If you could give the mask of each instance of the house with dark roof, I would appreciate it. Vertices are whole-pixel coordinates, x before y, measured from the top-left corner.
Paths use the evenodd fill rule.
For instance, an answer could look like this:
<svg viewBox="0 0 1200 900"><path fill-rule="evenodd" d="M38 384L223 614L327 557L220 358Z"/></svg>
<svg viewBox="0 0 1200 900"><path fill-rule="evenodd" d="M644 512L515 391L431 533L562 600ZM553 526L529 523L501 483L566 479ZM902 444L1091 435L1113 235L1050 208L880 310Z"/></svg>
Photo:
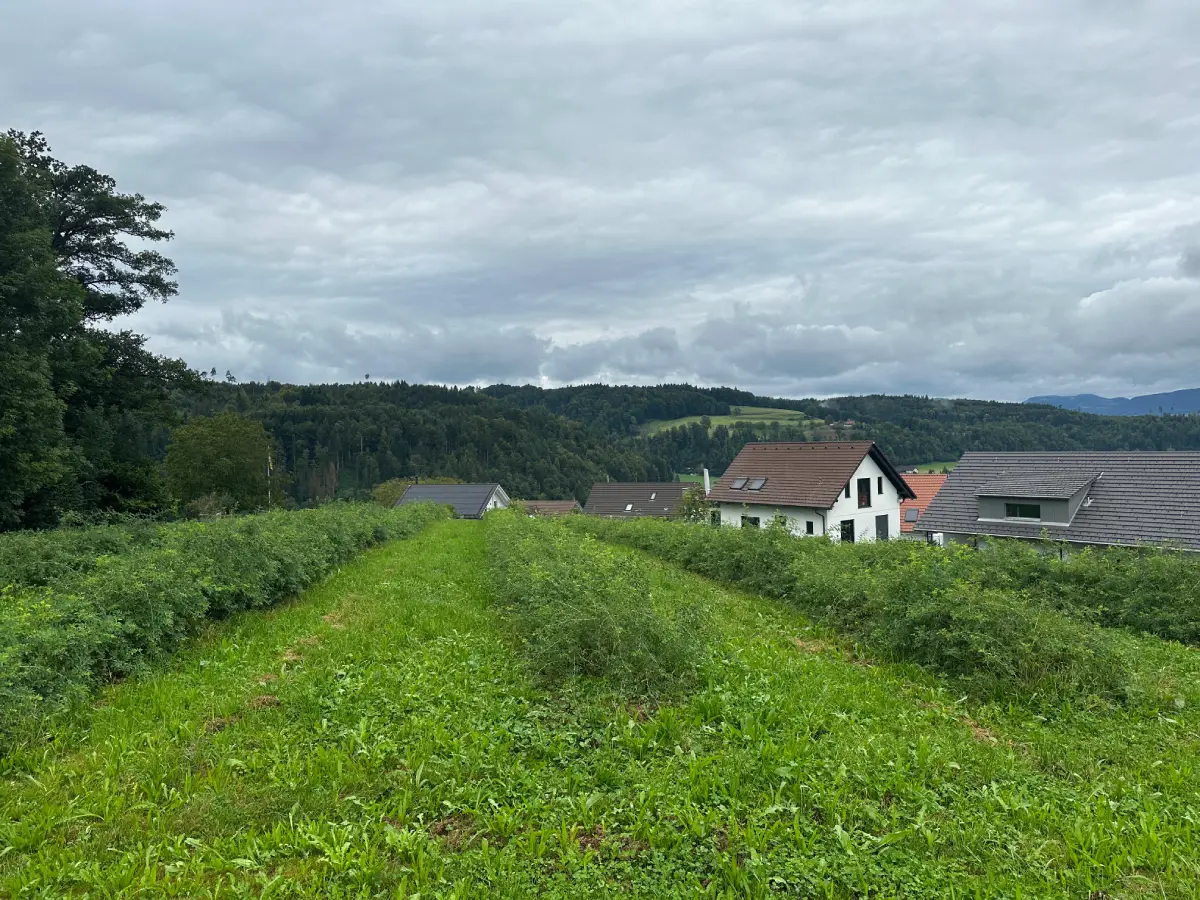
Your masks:
<svg viewBox="0 0 1200 900"><path fill-rule="evenodd" d="M451 506L454 510L455 518L480 519L487 510L508 507L511 501L500 484L413 484L408 487L395 506L400 507L419 502L430 502Z"/></svg>
<svg viewBox="0 0 1200 900"><path fill-rule="evenodd" d="M917 496L873 441L771 443L748 443L712 489L708 499L716 503L722 524L738 527L766 527L776 516L783 516L791 533L798 535L825 535L848 542L897 539L901 533L900 501Z"/></svg>
<svg viewBox="0 0 1200 900"><path fill-rule="evenodd" d="M686 490L694 485L678 482L659 482L631 483L605 482L594 484L584 508L584 513L589 515L618 518L651 517L670 517L676 512Z"/></svg>
<svg viewBox="0 0 1200 900"><path fill-rule="evenodd" d="M944 474L903 473L904 480L915 493L915 498L902 500L900 508L901 516L901 534L910 534L926 509L943 486L948 476Z"/></svg>
<svg viewBox="0 0 1200 900"><path fill-rule="evenodd" d="M582 512L582 508L576 500L533 500L531 501L513 501L523 506L530 515L549 517L560 517Z"/></svg>
<svg viewBox="0 0 1200 900"><path fill-rule="evenodd" d="M1120 452L969 452L964 455L915 526L913 532L930 537L943 534L945 542L985 543L988 538L1047 539L1084 546L1165 546L1200 551L1200 452Z"/></svg>

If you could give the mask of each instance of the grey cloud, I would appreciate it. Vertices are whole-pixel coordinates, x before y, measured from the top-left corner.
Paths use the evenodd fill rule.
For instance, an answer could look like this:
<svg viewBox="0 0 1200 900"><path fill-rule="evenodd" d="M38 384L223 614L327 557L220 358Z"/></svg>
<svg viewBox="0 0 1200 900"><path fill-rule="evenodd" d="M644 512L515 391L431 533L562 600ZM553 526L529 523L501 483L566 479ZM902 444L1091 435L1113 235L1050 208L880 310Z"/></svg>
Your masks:
<svg viewBox="0 0 1200 900"><path fill-rule="evenodd" d="M1182 275L1193 278L1200 279L1200 246L1186 249L1179 261L1179 270Z"/></svg>
<svg viewBox="0 0 1200 900"><path fill-rule="evenodd" d="M1162 0L1134 3L1016 0L949 5L931 0L761 0L753 5L669 0L358 2L335 7L317 0L164 4L151 0L9 0L0 37L0 125L45 130L62 158L88 162L168 206L182 296L120 324L147 332L155 349L243 376L317 380L373 375L454 382L615 380L645 382L684 378L780 393L911 391L1006 398L1080 389L1119 393L1191 386L1199 335L1191 286L1200 275L1200 125L1191 88L1200 59L1200 5Z"/></svg>

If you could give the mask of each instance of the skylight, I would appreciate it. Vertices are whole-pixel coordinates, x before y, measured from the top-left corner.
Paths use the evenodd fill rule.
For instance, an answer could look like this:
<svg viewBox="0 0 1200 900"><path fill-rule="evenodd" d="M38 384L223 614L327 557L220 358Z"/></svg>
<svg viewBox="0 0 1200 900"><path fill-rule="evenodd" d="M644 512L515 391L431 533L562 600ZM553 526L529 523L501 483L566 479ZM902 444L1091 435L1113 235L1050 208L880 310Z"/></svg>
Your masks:
<svg viewBox="0 0 1200 900"><path fill-rule="evenodd" d="M634 504L630 503L626 505L625 509L626 511L630 511L633 509L633 505Z"/></svg>
<svg viewBox="0 0 1200 900"><path fill-rule="evenodd" d="M748 478L744 477L735 478L730 487L733 490L741 490L745 488Z"/></svg>
<svg viewBox="0 0 1200 900"><path fill-rule="evenodd" d="M650 495L649 499L652 500L656 499L656 492L652 492Z"/></svg>
<svg viewBox="0 0 1200 900"><path fill-rule="evenodd" d="M746 489L753 491L760 491L764 486L767 479L762 477L757 477L750 480Z"/></svg>

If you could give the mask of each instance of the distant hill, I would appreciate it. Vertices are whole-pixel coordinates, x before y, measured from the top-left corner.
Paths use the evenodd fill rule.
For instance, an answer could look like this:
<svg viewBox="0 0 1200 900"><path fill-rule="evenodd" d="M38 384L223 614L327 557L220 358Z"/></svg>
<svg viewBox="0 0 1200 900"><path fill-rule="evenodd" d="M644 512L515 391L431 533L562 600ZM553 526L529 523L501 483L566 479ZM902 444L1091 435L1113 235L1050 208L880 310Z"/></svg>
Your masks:
<svg viewBox="0 0 1200 900"><path fill-rule="evenodd" d="M1047 395L1029 398L1025 403L1050 405L1072 410L1103 415L1130 416L1169 414L1192 414L1200 412L1200 389L1187 389L1171 392L1151 394L1132 397L1107 398L1091 394L1068 396Z"/></svg>

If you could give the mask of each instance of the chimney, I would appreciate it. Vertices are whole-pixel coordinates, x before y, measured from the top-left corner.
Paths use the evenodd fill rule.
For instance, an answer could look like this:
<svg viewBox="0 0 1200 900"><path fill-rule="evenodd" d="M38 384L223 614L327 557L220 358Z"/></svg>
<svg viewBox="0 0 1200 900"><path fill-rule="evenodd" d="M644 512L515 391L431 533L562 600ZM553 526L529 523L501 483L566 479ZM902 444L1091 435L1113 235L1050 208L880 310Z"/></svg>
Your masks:
<svg viewBox="0 0 1200 900"><path fill-rule="evenodd" d="M704 493L707 498L711 491L710 477L708 468L703 468L703 477Z"/></svg>

